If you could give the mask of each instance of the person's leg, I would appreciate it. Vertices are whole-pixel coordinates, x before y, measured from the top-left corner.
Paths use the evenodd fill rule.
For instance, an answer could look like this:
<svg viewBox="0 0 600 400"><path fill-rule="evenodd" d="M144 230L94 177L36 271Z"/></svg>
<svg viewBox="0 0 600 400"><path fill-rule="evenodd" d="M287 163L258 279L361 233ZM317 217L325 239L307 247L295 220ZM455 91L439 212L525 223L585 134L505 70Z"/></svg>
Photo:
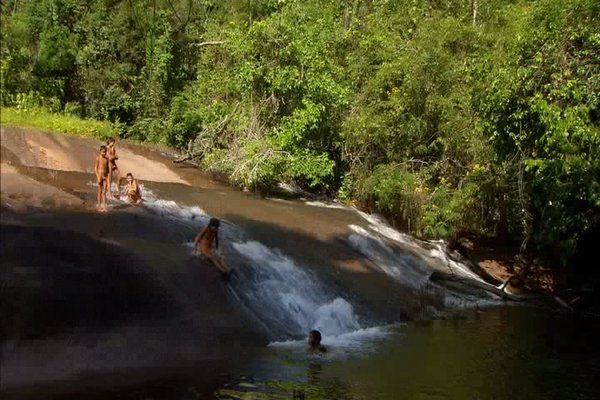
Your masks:
<svg viewBox="0 0 600 400"><path fill-rule="evenodd" d="M229 270L220 259L216 254L206 255L209 259L221 272L225 274L229 274Z"/></svg>
<svg viewBox="0 0 600 400"><path fill-rule="evenodd" d="M108 190L106 194L108 197L108 198L112 199L111 184L112 177L113 173L113 169L109 161L109 170L107 178L107 184Z"/></svg>
<svg viewBox="0 0 600 400"><path fill-rule="evenodd" d="M101 207L101 198L103 190L103 186L104 184L102 180L99 184L98 182L97 195L97 210L99 211Z"/></svg>
<svg viewBox="0 0 600 400"><path fill-rule="evenodd" d="M131 192L127 192L126 197L127 201L134 205L138 205L141 203L141 199L137 194L137 193L130 191Z"/></svg>
<svg viewBox="0 0 600 400"><path fill-rule="evenodd" d="M231 270L225 263L222 259L221 257L216 254L213 255L216 264L221 271L226 274L229 274Z"/></svg>
<svg viewBox="0 0 600 400"><path fill-rule="evenodd" d="M107 209L106 203L107 201L107 184L108 180L106 178L104 181L103 179L102 188L103 188L102 193L101 200L102 204L101 209L102 211L106 211Z"/></svg>
<svg viewBox="0 0 600 400"><path fill-rule="evenodd" d="M121 195L120 188L121 177L119 168L117 167L114 169L116 173L117 196L116 194L116 199L120 199Z"/></svg>

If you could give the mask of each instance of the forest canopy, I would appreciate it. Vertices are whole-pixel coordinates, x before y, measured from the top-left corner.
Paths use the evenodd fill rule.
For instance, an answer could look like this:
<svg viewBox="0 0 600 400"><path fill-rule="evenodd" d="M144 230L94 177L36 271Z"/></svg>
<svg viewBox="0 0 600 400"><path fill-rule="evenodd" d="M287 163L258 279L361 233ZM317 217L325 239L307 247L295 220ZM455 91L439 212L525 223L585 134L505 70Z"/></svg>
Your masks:
<svg viewBox="0 0 600 400"><path fill-rule="evenodd" d="M522 242L523 248L552 251L567 263L583 233L600 223L600 1L587 0L229 0L1 0L1 98L3 110L30 111L36 109L112 122L120 136L187 149L204 168L226 174L233 184L256 188L279 182L292 182L307 190L326 194L387 215L401 227L423 237L448 237L465 233L508 237Z"/></svg>

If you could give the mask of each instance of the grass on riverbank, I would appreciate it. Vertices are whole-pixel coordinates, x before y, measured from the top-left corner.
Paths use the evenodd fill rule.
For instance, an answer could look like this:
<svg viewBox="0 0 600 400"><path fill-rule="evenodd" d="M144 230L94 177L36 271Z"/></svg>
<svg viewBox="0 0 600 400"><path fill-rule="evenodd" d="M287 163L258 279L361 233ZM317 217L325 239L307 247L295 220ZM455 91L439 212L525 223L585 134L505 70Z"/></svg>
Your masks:
<svg viewBox="0 0 600 400"><path fill-rule="evenodd" d="M114 125L107 121L101 121L90 119L84 119L74 116L66 114L55 113L43 107L27 108L3 107L1 109L0 121L2 125L37 128L50 131L98 138L103 139L112 136L118 136L118 130Z"/></svg>

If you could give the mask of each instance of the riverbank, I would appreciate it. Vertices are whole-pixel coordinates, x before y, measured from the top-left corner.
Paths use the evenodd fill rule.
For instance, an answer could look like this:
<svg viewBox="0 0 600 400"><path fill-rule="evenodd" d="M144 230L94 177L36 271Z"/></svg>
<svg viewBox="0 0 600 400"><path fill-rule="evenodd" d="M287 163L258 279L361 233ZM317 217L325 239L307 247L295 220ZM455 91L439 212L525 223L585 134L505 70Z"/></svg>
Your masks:
<svg viewBox="0 0 600 400"><path fill-rule="evenodd" d="M497 238L463 238L458 239L455 243L451 243L459 252L499 281L507 284L507 290L512 293L534 292L550 294L555 294L564 283L556 272L557 268L549 264L549 261L528 253L521 254L519 250L519 243Z"/></svg>

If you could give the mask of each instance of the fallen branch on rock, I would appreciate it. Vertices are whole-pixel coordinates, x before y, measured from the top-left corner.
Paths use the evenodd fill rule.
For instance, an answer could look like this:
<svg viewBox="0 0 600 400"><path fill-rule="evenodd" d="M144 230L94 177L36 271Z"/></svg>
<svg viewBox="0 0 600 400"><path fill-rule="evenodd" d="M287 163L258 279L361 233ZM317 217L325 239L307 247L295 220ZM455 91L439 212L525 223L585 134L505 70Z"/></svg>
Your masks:
<svg viewBox="0 0 600 400"><path fill-rule="evenodd" d="M180 159L177 159L173 160L173 163L181 163L198 157L202 158L204 155L204 150L200 150L192 153L189 153L184 157Z"/></svg>
<svg viewBox="0 0 600 400"><path fill-rule="evenodd" d="M457 282L463 285L483 290L491 293L504 299L515 301L522 301L527 299L525 297L508 293L504 289L504 284L502 288L499 288L490 284L454 274L438 271L434 271L429 278L432 281L446 281Z"/></svg>
<svg viewBox="0 0 600 400"><path fill-rule="evenodd" d="M182 158L174 160L173 159L173 163L181 163L188 160L196 158L200 158L204 157L204 154L209 146L207 145L200 149L192 152L193 139L188 144L187 154ZM235 106L232 112L224 117L222 121L214 128L213 132L206 135L212 138L214 138L221 134L224 131L231 119L231 116L236 113L239 107L240 103L239 101ZM197 135L201 137L201 133Z"/></svg>

